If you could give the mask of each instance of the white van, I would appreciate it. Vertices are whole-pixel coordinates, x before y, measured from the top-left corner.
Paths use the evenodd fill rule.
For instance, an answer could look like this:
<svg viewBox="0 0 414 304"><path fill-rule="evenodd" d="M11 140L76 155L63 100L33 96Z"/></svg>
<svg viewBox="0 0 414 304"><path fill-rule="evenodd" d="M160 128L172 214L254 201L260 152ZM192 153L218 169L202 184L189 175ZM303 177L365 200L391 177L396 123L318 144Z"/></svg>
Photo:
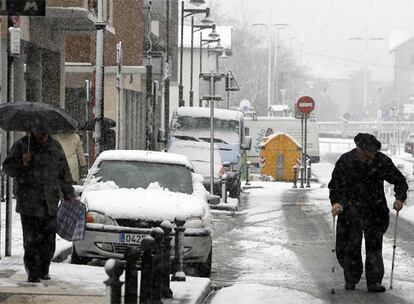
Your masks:
<svg viewBox="0 0 414 304"><path fill-rule="evenodd" d="M251 148L248 152L249 159L252 164L259 164L260 145L264 137L274 133L284 133L289 135L295 139L301 145L301 120L293 117L272 117L264 116L262 117L245 117L244 122L245 122L246 132L252 139L252 143ZM315 120L307 119L307 153L313 163L319 162L320 158L319 149L319 134L317 122Z"/></svg>
<svg viewBox="0 0 414 304"><path fill-rule="evenodd" d="M244 121L244 117L243 112L224 109L214 109L214 143L218 146L222 160L228 165L225 166L230 197L239 198L241 189L242 161L242 151L251 149L251 137L245 136ZM167 149L174 139L200 141L210 142L210 109L205 107L179 107L174 113L172 118Z"/></svg>

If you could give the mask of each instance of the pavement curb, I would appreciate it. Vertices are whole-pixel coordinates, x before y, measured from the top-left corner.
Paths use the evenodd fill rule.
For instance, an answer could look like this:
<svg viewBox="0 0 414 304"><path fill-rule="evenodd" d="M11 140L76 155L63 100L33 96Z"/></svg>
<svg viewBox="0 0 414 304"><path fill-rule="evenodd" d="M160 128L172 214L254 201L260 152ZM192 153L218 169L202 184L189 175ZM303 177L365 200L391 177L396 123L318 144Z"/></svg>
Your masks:
<svg viewBox="0 0 414 304"><path fill-rule="evenodd" d="M208 297L211 291L211 280L201 292L200 295L195 304L203 304Z"/></svg>

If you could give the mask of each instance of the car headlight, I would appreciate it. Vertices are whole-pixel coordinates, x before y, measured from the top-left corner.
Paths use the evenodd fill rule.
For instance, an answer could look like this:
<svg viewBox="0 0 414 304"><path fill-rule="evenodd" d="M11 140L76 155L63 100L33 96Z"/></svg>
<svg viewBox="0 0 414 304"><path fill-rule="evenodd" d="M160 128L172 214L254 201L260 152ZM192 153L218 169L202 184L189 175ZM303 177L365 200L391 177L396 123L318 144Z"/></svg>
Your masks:
<svg viewBox="0 0 414 304"><path fill-rule="evenodd" d="M203 228L204 226L204 224L201 218L199 217L191 217L187 218L185 223L184 226L186 228Z"/></svg>
<svg viewBox="0 0 414 304"><path fill-rule="evenodd" d="M89 211L87 214L87 223L92 223L108 225L113 225L117 226L117 225L116 221L112 218L111 217L99 212L93 211Z"/></svg>

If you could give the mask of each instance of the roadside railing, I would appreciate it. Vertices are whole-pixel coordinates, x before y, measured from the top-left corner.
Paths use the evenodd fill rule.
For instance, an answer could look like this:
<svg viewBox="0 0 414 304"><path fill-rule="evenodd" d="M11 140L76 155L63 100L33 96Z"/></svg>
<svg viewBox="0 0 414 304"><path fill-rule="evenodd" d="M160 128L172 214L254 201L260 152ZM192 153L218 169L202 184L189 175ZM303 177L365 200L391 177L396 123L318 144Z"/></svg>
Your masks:
<svg viewBox="0 0 414 304"><path fill-rule="evenodd" d="M142 239L141 246L142 252L134 246L127 247L122 260L118 259L110 259L105 262L105 270L109 277L105 282L107 297L107 304L138 304L138 261L141 260L141 272L139 302L141 304L162 304L161 298L173 298L173 293L170 287L170 263L172 233L173 227L169 221L163 221L160 226L152 228L150 235L146 236ZM185 219L177 217L175 220L175 229L174 273L171 280L185 281L186 276L183 270L183 243L185 227ZM125 284L120 279L121 275L125 272ZM122 287L124 284L124 300L122 303Z"/></svg>

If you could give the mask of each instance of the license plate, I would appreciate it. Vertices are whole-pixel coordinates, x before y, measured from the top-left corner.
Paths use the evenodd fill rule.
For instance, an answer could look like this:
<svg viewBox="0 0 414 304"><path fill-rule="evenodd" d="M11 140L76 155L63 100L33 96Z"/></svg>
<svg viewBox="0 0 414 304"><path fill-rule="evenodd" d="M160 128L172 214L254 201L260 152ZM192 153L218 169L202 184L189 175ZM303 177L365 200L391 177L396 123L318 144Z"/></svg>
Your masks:
<svg viewBox="0 0 414 304"><path fill-rule="evenodd" d="M120 243L138 244L140 244L143 237L144 237L143 235L126 233L121 233L119 237Z"/></svg>

